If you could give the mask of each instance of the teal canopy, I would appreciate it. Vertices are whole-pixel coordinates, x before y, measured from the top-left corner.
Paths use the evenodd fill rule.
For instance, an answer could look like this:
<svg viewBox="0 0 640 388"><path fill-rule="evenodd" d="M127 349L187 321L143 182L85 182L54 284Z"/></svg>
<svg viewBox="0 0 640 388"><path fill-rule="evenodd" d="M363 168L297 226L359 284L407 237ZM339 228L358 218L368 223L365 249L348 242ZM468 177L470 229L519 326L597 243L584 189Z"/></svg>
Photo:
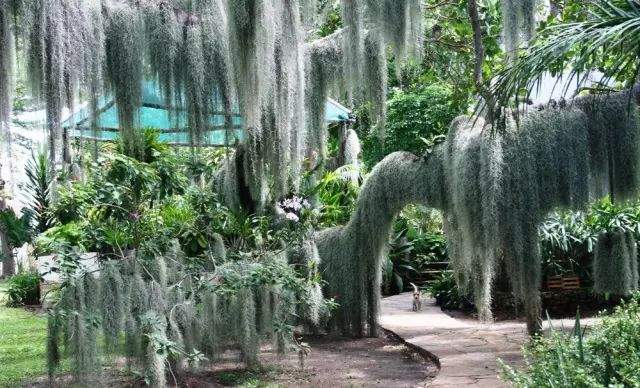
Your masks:
<svg viewBox="0 0 640 388"><path fill-rule="evenodd" d="M137 118L139 128L154 128L160 132L159 140L174 145L190 145L187 123L187 115L183 109L173 113L168 109L164 101L163 95L157 83L148 81L143 83L142 104L138 111ZM112 141L118 139L119 122L116 104L112 97L104 97L99 100L98 107L98 131L94 132L91 128L89 107L84 107L80 109L63 122L63 128L67 128L71 137L90 139L101 141ZM209 117L210 129L203 134L201 144L205 146L220 146L225 145L225 115L221 106L219 110ZM332 99L327 99L325 118L327 124L349 121L351 112L346 108ZM242 117L237 113L232 116L232 132L238 141L243 141L246 132L242 129Z"/></svg>

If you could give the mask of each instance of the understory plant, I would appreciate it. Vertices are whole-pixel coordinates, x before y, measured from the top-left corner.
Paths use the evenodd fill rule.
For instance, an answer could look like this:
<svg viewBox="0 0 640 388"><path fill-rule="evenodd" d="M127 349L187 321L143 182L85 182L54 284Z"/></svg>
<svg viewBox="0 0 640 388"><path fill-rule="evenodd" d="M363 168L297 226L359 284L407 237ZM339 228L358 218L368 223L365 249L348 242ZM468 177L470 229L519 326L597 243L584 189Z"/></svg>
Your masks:
<svg viewBox="0 0 640 388"><path fill-rule="evenodd" d="M27 272L10 277L7 281L6 287L7 305L12 307L28 305L37 305L40 301L39 285L40 281L40 276L36 273Z"/></svg>
<svg viewBox="0 0 640 388"><path fill-rule="evenodd" d="M503 364L503 376L517 387L600 387L605 386L634 387L640 385L640 372L638 368L640 361L639 345L640 341L640 295L636 294L628 301L621 304L610 314L601 314L601 320L588 327L583 325L578 314L574 330L570 333L565 333L559 328L553 328L548 335L541 336L525 347L526 364L522 367L509 367Z"/></svg>

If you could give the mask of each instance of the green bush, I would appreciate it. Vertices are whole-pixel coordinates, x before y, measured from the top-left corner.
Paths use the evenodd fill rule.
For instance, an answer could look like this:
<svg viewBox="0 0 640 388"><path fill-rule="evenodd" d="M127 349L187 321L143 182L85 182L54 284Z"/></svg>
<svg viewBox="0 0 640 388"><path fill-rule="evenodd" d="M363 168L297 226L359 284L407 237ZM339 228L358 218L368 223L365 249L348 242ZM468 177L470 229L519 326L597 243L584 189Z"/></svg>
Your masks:
<svg viewBox="0 0 640 388"><path fill-rule="evenodd" d="M460 290L455 281L454 275L450 272L444 272L435 280L428 282L427 286L427 290L436 301L436 304L440 306L443 309L456 309L471 310L474 308L470 298Z"/></svg>
<svg viewBox="0 0 640 388"><path fill-rule="evenodd" d="M586 330L581 327L579 316L576 320L576 328L570 335L552 329L550 335L538 339L525 349L526 367L519 369L503 366L505 378L518 387L640 387L640 313L640 294L636 294L631 300L618 306L611 315L603 315L600 322Z"/></svg>
<svg viewBox="0 0 640 388"><path fill-rule="evenodd" d="M424 141L446 133L452 120L458 115L462 113L464 108L455 102L451 88L437 83L405 90L398 89L391 93L391 98L387 101L388 109L385 137L383 142L372 132L365 113L358 116L361 121L357 132L363 142L363 161L370 168L387 155L396 151L408 151L420 155L428 148Z"/></svg>
<svg viewBox="0 0 640 388"><path fill-rule="evenodd" d="M11 307L26 305L35 305L39 303L40 296L39 293L39 285L40 279L37 273L25 273L23 274L16 275L8 279L6 292L7 296L7 305Z"/></svg>

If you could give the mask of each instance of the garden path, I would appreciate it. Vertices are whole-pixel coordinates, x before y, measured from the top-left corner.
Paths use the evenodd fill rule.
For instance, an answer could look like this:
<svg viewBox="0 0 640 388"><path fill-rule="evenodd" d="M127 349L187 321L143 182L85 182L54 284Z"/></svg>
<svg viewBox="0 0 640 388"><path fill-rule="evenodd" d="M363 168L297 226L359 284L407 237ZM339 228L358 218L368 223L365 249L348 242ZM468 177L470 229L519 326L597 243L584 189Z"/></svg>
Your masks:
<svg viewBox="0 0 640 388"><path fill-rule="evenodd" d="M520 365L523 361L521 349L527 338L525 322L507 321L488 324L465 318L459 319L446 314L435 303L435 299L423 299L422 310L418 312L411 312L412 296L410 292L382 299L380 322L383 328L397 335L410 346L420 348L431 354L439 362L440 370L435 379L430 382L429 387L450 388L471 385L478 387L496 388L510 386L499 378L500 370L498 358L512 366ZM553 327L568 329L573 328L573 320L552 320ZM591 325L595 319L583 319L582 324ZM548 327L549 323L545 322L544 326Z"/></svg>

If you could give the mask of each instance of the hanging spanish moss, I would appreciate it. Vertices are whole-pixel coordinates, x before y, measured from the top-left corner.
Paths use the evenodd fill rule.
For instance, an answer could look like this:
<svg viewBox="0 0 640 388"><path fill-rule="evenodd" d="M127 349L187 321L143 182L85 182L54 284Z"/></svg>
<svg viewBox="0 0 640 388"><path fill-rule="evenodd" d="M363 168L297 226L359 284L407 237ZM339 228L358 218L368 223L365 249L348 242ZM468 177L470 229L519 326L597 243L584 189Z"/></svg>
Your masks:
<svg viewBox="0 0 640 388"><path fill-rule="evenodd" d="M536 0L501 0L502 15L503 21L503 37L506 51L509 58L514 59L517 55L517 51L522 42L526 43L530 41L534 34L535 28L535 18Z"/></svg>
<svg viewBox="0 0 640 388"><path fill-rule="evenodd" d="M629 248L629 268L631 275L631 287L636 290L640 289L640 270L638 260L638 249L637 242L634 235L629 232L626 237Z"/></svg>
<svg viewBox="0 0 640 388"><path fill-rule="evenodd" d="M324 39L309 42L305 30L319 9L315 0L243 0L141 1L37 0L17 7L2 6L0 44L8 49L12 41L10 24L20 12L27 44L28 74L32 89L46 101L51 160L55 163L70 160L70 153L62 135L61 110L66 106L72 109L79 98L87 98L92 131L97 135L98 100L106 91L115 97L125 153L135 156L142 151L137 114L141 104L143 83L151 81L160 86L173 126L188 126L192 145L197 145L205 132L222 124L228 144L234 143L234 109L239 109L247 135L243 145L248 154L243 163L245 179L257 212L263 211L267 200L274 201L299 189L303 158L310 157L315 163L325 160L327 136L324 119L325 100L331 93L348 94L356 101L371 101L380 134L384 128L386 84L386 46L392 46L399 64L410 54L418 54L422 38L422 6L420 0L384 1L344 0L342 4L344 29ZM10 90L9 50L3 48L0 66L0 93L7 107L6 90ZM221 113L225 119L223 124L216 119ZM0 116L7 116L5 108Z"/></svg>
<svg viewBox="0 0 640 388"><path fill-rule="evenodd" d="M14 40L11 23L11 16L7 2L3 2L0 6L0 123L3 127L8 121L10 116L12 105L14 61Z"/></svg>
<svg viewBox="0 0 640 388"><path fill-rule="evenodd" d="M364 70L366 79L370 80L365 85L365 95L367 100L371 102L374 109L375 124L380 141L384 139L384 133L386 116L387 78L387 64L384 41L382 39L382 35L376 30L372 30L367 33L365 41L365 50L364 54L365 58Z"/></svg>
<svg viewBox="0 0 640 388"><path fill-rule="evenodd" d="M124 148L125 154L134 157L142 155L142 149L141 138L136 131L139 127L137 114L142 98L143 64L141 53L143 53L143 44L145 40L143 20L137 10L126 4L118 3L109 9L105 48L106 77L110 91L114 94L115 101L118 107L118 115L121 131L121 137Z"/></svg>
<svg viewBox="0 0 640 388"><path fill-rule="evenodd" d="M327 141L327 133L324 127L325 103L331 91L343 77L342 58L342 33L339 32L308 44L305 49L307 73L307 82L309 91L307 95L307 117L308 145L309 149L317 151L321 160L325 160L327 153L326 147Z"/></svg>
<svg viewBox="0 0 640 388"><path fill-rule="evenodd" d="M105 266L103 275L101 276L102 282L101 288L102 292L102 321L105 343L108 350L113 351L117 350L119 342L119 333L123 327L124 319L124 308L125 298L123 294L124 290L124 284L118 267L116 263L110 263Z"/></svg>
<svg viewBox="0 0 640 388"><path fill-rule="evenodd" d="M637 255L636 242L632 234L620 231L618 232L606 232L599 235L594 251L594 264L593 268L594 288L594 292L601 294L609 294L623 296L628 295L632 292L638 290Z"/></svg>
<svg viewBox="0 0 640 388"><path fill-rule="evenodd" d="M145 350L144 375L150 386L160 388L166 386L166 372L165 368L166 358L166 353L162 351L159 345L163 343L167 339L165 334L166 326L165 321L157 315L153 313L149 313L142 317L143 324L142 337L142 345Z"/></svg>

